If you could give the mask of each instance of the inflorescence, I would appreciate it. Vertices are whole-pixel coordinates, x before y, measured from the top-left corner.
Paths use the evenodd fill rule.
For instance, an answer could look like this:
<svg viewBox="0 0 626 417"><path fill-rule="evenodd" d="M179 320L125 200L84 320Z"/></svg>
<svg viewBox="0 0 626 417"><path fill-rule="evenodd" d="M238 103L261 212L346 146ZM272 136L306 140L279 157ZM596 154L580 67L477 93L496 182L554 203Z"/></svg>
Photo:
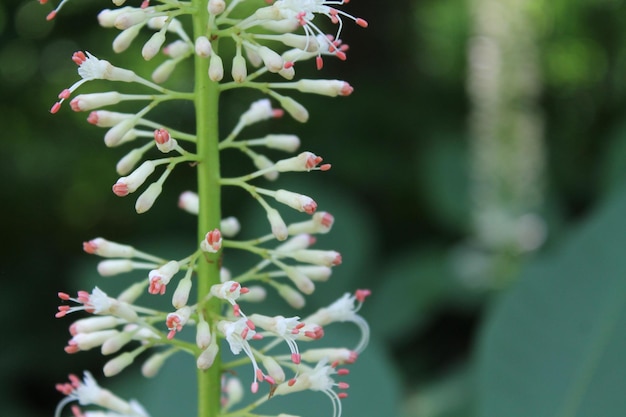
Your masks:
<svg viewBox="0 0 626 417"><path fill-rule="evenodd" d="M175 129L149 118L149 113L163 103L174 100L194 101L194 93L170 90L162 85L181 63L190 58L209 60L207 77L223 91L241 87L253 89L267 96L252 103L228 134L219 140L219 150L235 149L249 157L255 170L241 176L220 179L220 186L238 187L246 191L264 210L272 232L252 240L234 240L241 226L235 217L223 218L219 228L208 230L195 251L178 260L138 250L132 246L98 238L83 243L83 251L103 258L96 267L100 276L112 276L145 269L146 276L114 298L97 287L90 291L79 291L75 297L61 292L57 318L80 311L90 314L70 325L71 338L64 350L71 354L100 347L102 354L113 357L103 367L104 376L116 375L135 361L143 361L142 372L146 377L155 376L168 357L178 352L192 353L200 370L211 368L217 355L226 347L235 355L244 354L251 367L250 390L257 394L261 383L268 383L270 395L255 402L257 406L269 398L305 390L321 391L331 399L335 416L339 416L347 384L335 380L349 371L340 366L353 363L367 345L370 331L365 320L357 314L369 291L359 290L306 317L268 316L251 312L250 304L262 302L271 288L293 308L301 309L318 284L328 280L334 267L343 262L340 252L314 248L315 235L329 233L335 220L329 212L317 211L317 204L311 197L291 190L262 188L253 184L260 176L274 182L280 173L326 171L332 167L309 150L273 162L260 149L264 148L293 153L301 146L299 137L289 134L270 134L257 138L241 138L246 127L283 116L285 112L301 123L309 119L307 108L285 93L291 90L334 97L351 95L353 88L343 80L305 79L293 81L297 62L313 59L318 70L323 68L323 57L330 56L345 60L348 47L339 40L345 19L367 28L367 22L338 9L344 1L296 0L267 1L243 18L240 6L253 0L208 0L207 32L194 38L187 33L181 19L196 12L192 4L162 0L155 6L144 0L139 7L125 6L125 0L112 0L118 8L103 10L98 16L99 25L121 30L112 45L116 53L127 49L144 26L155 32L142 47L142 57L149 61L162 51L167 57L147 79L130 70L116 66L88 52L77 51L71 58L78 66L79 81L60 93L50 112L57 113L68 100L72 111L89 112L88 123L107 129L103 139L107 147L132 146L115 167L120 177L112 186L113 193L121 198L142 190L135 202L136 213L145 213L155 204L170 173L180 164L194 165L202 162L195 152L196 134ZM71 374L69 383L56 385L66 397L55 411L58 417L67 403L77 401L80 406L99 406L105 415L147 417L147 413L137 402L124 400L101 388L87 371L83 379ZM234 277L225 265L221 269L221 283L212 286L204 298L193 301L190 295L199 261L208 254L221 253L224 249L246 251L260 257L256 265ZM323 337L325 327L335 322L352 322L360 328L361 339L352 347L302 348L307 344ZM123 93L116 90L74 95L81 86L93 80L138 84L151 92L142 94ZM229 372L231 365L223 362L223 410L230 410L242 400L241 381ZM161 311L135 303L146 292L155 297L171 296L172 311ZM225 74L224 57L215 49L216 40L231 40L235 46L228 80ZM183 191L178 202L180 209L197 216L200 196L194 191ZM310 216L306 220L286 224L277 207L284 205ZM128 100L145 103L135 114L102 109ZM218 300L224 305L219 315L207 315L203 307L209 300ZM315 19L322 14L336 29L328 35ZM178 334L194 326L195 343L176 338ZM68 0L62 0L47 18L53 19ZM277 346L285 344L290 354L275 353ZM75 416L85 415L77 404L71 408ZM265 80L275 73L284 80L280 82ZM153 159L147 154L155 147L159 156ZM143 187L158 170L157 179ZM166 37L177 38L166 44Z"/></svg>

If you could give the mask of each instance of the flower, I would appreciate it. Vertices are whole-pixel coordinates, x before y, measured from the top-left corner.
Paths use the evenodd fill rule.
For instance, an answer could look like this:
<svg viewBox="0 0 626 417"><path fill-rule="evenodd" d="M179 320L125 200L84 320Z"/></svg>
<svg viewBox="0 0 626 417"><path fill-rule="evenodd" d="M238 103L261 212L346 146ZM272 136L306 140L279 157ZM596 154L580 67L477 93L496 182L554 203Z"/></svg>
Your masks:
<svg viewBox="0 0 626 417"><path fill-rule="evenodd" d="M354 295L346 293L339 299L327 307L320 308L317 312L306 318L306 322L312 322L322 326L335 322L345 322L347 321L355 323L361 330L361 339L354 349L357 353L363 352L369 340L369 327L366 321L360 316L357 313L361 307L366 297L370 294L370 290L357 290Z"/></svg>
<svg viewBox="0 0 626 417"><path fill-rule="evenodd" d="M52 107L51 112L54 113L58 112L63 101L71 96L71 94L83 84L89 81L100 79L113 81L134 82L138 80L137 75L132 71L113 66L110 62L96 58L95 56L88 52L77 51L73 54L72 59L78 66L78 73L81 79L68 88L62 91L57 98L61 99Z"/></svg>
<svg viewBox="0 0 626 417"><path fill-rule="evenodd" d="M217 253L221 249L222 243L221 233L219 229L216 228L205 235L205 239L202 240L200 244L202 251L212 253Z"/></svg>
<svg viewBox="0 0 626 417"><path fill-rule="evenodd" d="M59 404L55 411L55 417L59 417L64 406L69 402L76 401L81 405L97 405L124 416L145 417L149 417L142 406L135 402L128 402L116 396L108 390L101 388L89 372L85 370L82 382L76 375L70 374L69 377L70 382L57 384L55 389L67 396Z"/></svg>
<svg viewBox="0 0 626 417"><path fill-rule="evenodd" d="M218 324L218 328L225 338L228 343L232 353L237 355L243 351L249 358L253 366L253 382L251 385L251 392L255 394L258 390L258 380L264 381L265 376L259 367L248 341L252 339L260 339L263 337L256 333L254 329L250 328L250 321L245 318L241 318L234 322L222 320Z"/></svg>
<svg viewBox="0 0 626 417"><path fill-rule="evenodd" d="M330 398L333 406L333 417L340 417L342 410L340 399L346 397L347 393L336 393L332 388L346 389L350 386L343 382L336 383L332 377L334 374L343 375L349 373L344 369L335 369L335 367L327 364L326 360L321 360L314 369L309 369L299 375L299 377L290 380L277 386L274 395L284 395L305 390L320 391Z"/></svg>

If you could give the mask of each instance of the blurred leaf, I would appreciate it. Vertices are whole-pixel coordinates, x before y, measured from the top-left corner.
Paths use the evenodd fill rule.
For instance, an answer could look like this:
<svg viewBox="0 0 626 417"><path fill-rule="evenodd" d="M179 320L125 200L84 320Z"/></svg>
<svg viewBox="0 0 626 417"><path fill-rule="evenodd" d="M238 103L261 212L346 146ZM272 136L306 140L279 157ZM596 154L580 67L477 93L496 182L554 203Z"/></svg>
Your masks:
<svg viewBox="0 0 626 417"><path fill-rule="evenodd" d="M427 319L433 308L439 305L448 294L448 290L455 286L447 266L447 257L443 250L432 249L424 250L414 248L405 251L394 259L388 259L387 266L379 275L384 278L381 285L374 288L374 293L366 307L371 319L371 326L377 336L386 340L392 340L406 336L407 329L414 331Z"/></svg>
<svg viewBox="0 0 626 417"><path fill-rule="evenodd" d="M618 197L611 200L589 220L553 255L535 263L523 274L518 284L509 291L495 307L485 325L478 348L478 365L480 417L566 417L583 416L622 417L626 409L626 398L623 394L626 370L623 354L626 349L626 259L623 252L626 245L626 193L622 192Z"/></svg>
<svg viewBox="0 0 626 417"><path fill-rule="evenodd" d="M418 388L416 392L409 396L404 403L402 417L470 417L474 416L472 409L473 398L472 394L473 375L467 366L461 366L449 372L441 378L426 385L422 388Z"/></svg>

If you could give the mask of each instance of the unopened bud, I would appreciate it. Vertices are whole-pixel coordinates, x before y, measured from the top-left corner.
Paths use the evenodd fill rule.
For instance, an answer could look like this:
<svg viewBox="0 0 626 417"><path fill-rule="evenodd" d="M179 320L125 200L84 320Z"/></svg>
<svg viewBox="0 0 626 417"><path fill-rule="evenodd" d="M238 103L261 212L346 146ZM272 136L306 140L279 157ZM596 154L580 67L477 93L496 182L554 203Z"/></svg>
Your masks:
<svg viewBox="0 0 626 417"><path fill-rule="evenodd" d="M198 369L204 370L210 368L214 362L216 356L219 350L218 345L214 343L206 349L201 352L197 359L196 364Z"/></svg>
<svg viewBox="0 0 626 417"><path fill-rule="evenodd" d="M292 307L298 309L303 308L305 304L305 300L301 293L297 291L293 288L288 285L280 284L277 287L279 295Z"/></svg>
<svg viewBox="0 0 626 417"><path fill-rule="evenodd" d="M98 273L102 276L112 276L127 272L134 270L134 266L132 261L125 259L117 259L113 260L107 260L99 262L97 268Z"/></svg>
<svg viewBox="0 0 626 417"><path fill-rule="evenodd" d="M168 355L163 353L155 353L146 360L141 367L141 371L143 375L148 378L151 378L155 376L161 368L165 361Z"/></svg>
<svg viewBox="0 0 626 417"><path fill-rule="evenodd" d="M287 226L277 210L270 207L267 212L267 217L270 223L271 227L272 233L276 238L276 239L280 241L284 241L288 236Z"/></svg>
<svg viewBox="0 0 626 417"><path fill-rule="evenodd" d="M153 34L151 38L145 43L142 49L142 54L143 58L147 61L152 59L160 50L162 46L165 41L165 34L160 31Z"/></svg>
<svg viewBox="0 0 626 417"><path fill-rule="evenodd" d="M222 60L217 54L213 53L211 56L208 71L208 75L211 80L216 82L221 81L224 75L224 70Z"/></svg>
<svg viewBox="0 0 626 417"><path fill-rule="evenodd" d="M109 361L104 365L103 370L104 375L108 377L116 375L128 366L134 361L134 356L128 352L124 352L115 358Z"/></svg>
<svg viewBox="0 0 626 417"><path fill-rule="evenodd" d="M176 67L177 61L172 59L168 59L158 66L152 73L151 77L154 82L159 84L165 82L170 76Z"/></svg>
<svg viewBox="0 0 626 417"><path fill-rule="evenodd" d="M206 36L201 36L196 39L195 46L195 52L199 57L203 58L207 58L211 55L212 49L210 42Z"/></svg>

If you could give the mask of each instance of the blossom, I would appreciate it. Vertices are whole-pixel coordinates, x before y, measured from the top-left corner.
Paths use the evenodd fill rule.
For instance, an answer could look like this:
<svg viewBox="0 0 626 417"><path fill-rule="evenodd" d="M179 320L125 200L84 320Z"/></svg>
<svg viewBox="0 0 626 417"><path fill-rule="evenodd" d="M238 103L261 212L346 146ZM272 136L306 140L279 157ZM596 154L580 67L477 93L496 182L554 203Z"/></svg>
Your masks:
<svg viewBox="0 0 626 417"><path fill-rule="evenodd" d="M167 284L169 283L171 279L179 270L179 263L176 261L171 261L157 269L149 271L149 288L148 290L150 294L158 294L163 295L165 292Z"/></svg>
<svg viewBox="0 0 626 417"><path fill-rule="evenodd" d="M274 395L284 395L305 390L320 391L330 398L333 406L333 417L340 417L342 410L340 399L346 397L347 393L336 393L333 389L336 387L343 390L349 388L349 385L343 382L335 382L332 376L336 374L341 375L347 374L347 370L341 369L335 369L335 367L327 364L326 360L321 360L314 369L309 369L302 373L295 379L290 380L277 386Z"/></svg>
<svg viewBox="0 0 626 417"><path fill-rule="evenodd" d="M52 107L51 112L56 113L64 100L69 98L73 92L86 82L99 79L113 81L132 82L137 81L138 77L133 71L128 70L113 66L110 62L96 58L95 56L88 52L77 51L73 54L72 59L78 66L78 73L81 79L68 88L62 91L57 98L61 99Z"/></svg>
<svg viewBox="0 0 626 417"><path fill-rule="evenodd" d="M166 318L166 325L169 331L167 338L172 339L176 333L181 331L183 327L187 322L191 314L191 308L187 306L180 308L175 312L168 314Z"/></svg>
<svg viewBox="0 0 626 417"><path fill-rule="evenodd" d="M61 292L58 295L61 300L68 301L72 301L81 305L72 307L65 305L59 306L55 317L59 318L74 312L83 310L93 314L104 315L112 315L116 317L122 318L130 322L135 322L138 318L136 313L129 304L107 296L108 295L97 287L95 287L91 294L85 291L79 291L76 298L70 297L68 294Z"/></svg>
<svg viewBox="0 0 626 417"><path fill-rule="evenodd" d="M219 229L216 228L205 235L205 239L202 240L200 244L202 251L212 253L217 253L221 249L222 243L221 233Z"/></svg>
<svg viewBox="0 0 626 417"><path fill-rule="evenodd" d="M55 389L67 396L59 404L55 411L55 417L59 417L64 406L72 401L76 401L81 405L96 405L107 409L113 412L118 413L124 416L149 417L143 408L138 403L132 402L128 402L115 395L108 390L101 388L89 372L85 370L82 382L76 375L70 374L69 377L70 382L57 384Z"/></svg>
<svg viewBox="0 0 626 417"><path fill-rule="evenodd" d="M306 321L312 322L322 326L335 322L352 322L356 324L361 331L361 339L354 350L358 353L362 352L366 346L369 340L369 327L366 321L360 316L357 313L361 307L366 297L370 294L370 290L357 290L354 295L346 293L340 298L329 306L321 308L317 312L306 318Z"/></svg>
<svg viewBox="0 0 626 417"><path fill-rule="evenodd" d="M262 338L262 336L256 333L254 329L251 329L249 320L245 318L241 318L236 321L219 321L218 328L225 338L228 343L232 353L237 355L243 351L249 358L253 366L253 382L251 385L251 391L255 394L258 390L258 381L266 379L257 363L256 359L248 342L249 340Z"/></svg>

